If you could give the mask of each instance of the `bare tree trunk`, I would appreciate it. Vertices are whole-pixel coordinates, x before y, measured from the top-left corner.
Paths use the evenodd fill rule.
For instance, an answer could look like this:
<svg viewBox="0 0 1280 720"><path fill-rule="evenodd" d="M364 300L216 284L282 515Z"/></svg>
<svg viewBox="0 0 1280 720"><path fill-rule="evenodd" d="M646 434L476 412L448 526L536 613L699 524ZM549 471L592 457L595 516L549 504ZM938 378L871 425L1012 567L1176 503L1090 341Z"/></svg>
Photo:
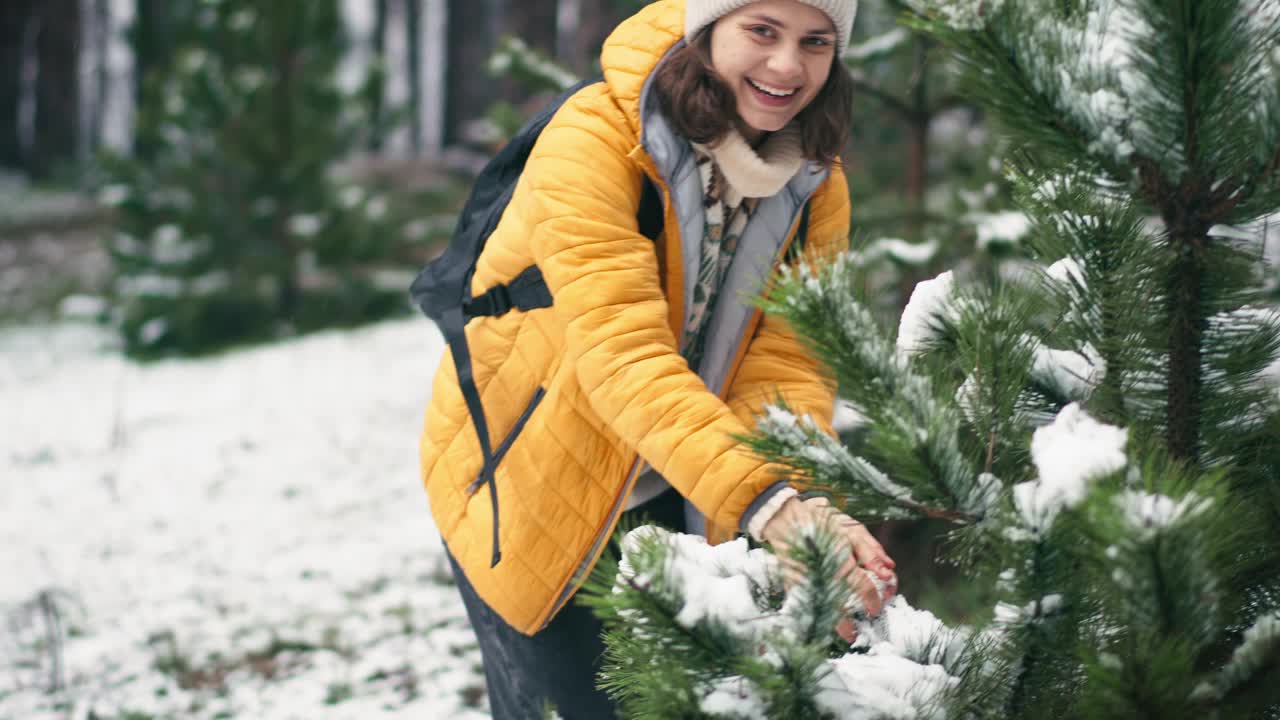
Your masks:
<svg viewBox="0 0 1280 720"><path fill-rule="evenodd" d="M410 143L414 156L422 155L423 121L421 105L421 81L422 55L420 42L422 21L422 9L420 0L405 0L406 8L406 32L407 36L406 55L408 82L409 87L408 92L410 131Z"/></svg>
<svg viewBox="0 0 1280 720"><path fill-rule="evenodd" d="M529 46L549 55L554 55L556 50L557 6L556 0L519 0L504 3L504 14L501 25L503 34L519 37Z"/></svg>
<svg viewBox="0 0 1280 720"><path fill-rule="evenodd" d="M424 121L425 153L435 155L442 149L444 126L445 85L450 68L446 64L447 35L446 18L448 10L446 0L426 0L425 26L421 45L425 51L424 67L428 70L421 88L415 89L425 114Z"/></svg>
<svg viewBox="0 0 1280 720"><path fill-rule="evenodd" d="M925 223L925 197L929 182L928 175L928 133L934 114L929 104L927 79L929 67L929 41L918 36L915 41L913 79L906 116L908 139L908 162L905 195L909 220L906 227L908 239L913 242L923 242ZM910 267L903 270L899 283L899 308L906 305L916 285L923 277L918 269Z"/></svg>
<svg viewBox="0 0 1280 720"><path fill-rule="evenodd" d="M631 13L613 0L574 0L578 5L578 23L575 38L571 39L572 48L571 65L578 74L585 76L600 74L597 61L604 41L617 25Z"/></svg>
<svg viewBox="0 0 1280 720"><path fill-rule="evenodd" d="M18 131L19 110L22 92L22 38L28 19L34 12L35 0L6 0L0 3L0 165L17 168L22 166L23 158Z"/></svg>
<svg viewBox="0 0 1280 720"><path fill-rule="evenodd" d="M85 114L88 126L86 140L84 149L87 155L96 153L102 144L110 80L108 69L108 46L111 40L112 30L112 17L107 0L92 0L93 21L92 26L95 36L91 41L86 37L86 44L91 44L94 50L94 56L92 62L93 91L91 95L83 95L92 98L92 104Z"/></svg>
<svg viewBox="0 0 1280 720"><path fill-rule="evenodd" d="M132 30L134 54L134 95L140 108L148 104L148 86L155 81L173 65L174 43L170 35L171 0L136 0L136 14ZM143 138L135 137L133 148L134 154L142 160L153 156L154 150Z"/></svg>
<svg viewBox="0 0 1280 720"><path fill-rule="evenodd" d="M76 159L79 142L79 44L81 29L78 0L45 0L38 10L35 31L36 56L35 115L33 119L31 153L24 164L33 176L46 176L59 165Z"/></svg>
<svg viewBox="0 0 1280 720"><path fill-rule="evenodd" d="M376 152L381 150L385 139L381 130L381 125L384 113L385 89L386 47L388 0L376 0L375 21L372 46L372 63L378 68L379 84L373 91L370 110L373 129L369 137L369 150ZM414 0L407 0L411 5Z"/></svg>
<svg viewBox="0 0 1280 720"><path fill-rule="evenodd" d="M444 139L446 144L462 142L465 124L483 115L493 99L490 83L487 78L485 68L494 48L497 21L493 16L495 5L494 0L450 0L447 21L447 65L445 123Z"/></svg>
<svg viewBox="0 0 1280 720"><path fill-rule="evenodd" d="M555 57L558 62L571 68L576 72L580 72L577 55L577 43L582 16L582 0L559 0L556 4L556 34Z"/></svg>

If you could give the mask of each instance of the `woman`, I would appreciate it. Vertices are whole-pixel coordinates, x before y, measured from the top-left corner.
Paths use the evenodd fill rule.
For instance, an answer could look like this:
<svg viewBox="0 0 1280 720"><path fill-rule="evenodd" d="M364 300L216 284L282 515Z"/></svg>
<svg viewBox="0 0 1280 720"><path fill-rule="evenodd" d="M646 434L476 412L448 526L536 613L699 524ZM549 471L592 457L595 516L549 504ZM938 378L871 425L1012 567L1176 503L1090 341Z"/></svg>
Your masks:
<svg viewBox="0 0 1280 720"><path fill-rule="evenodd" d="M478 483L482 454L448 356L437 373L421 448L423 480L481 647L494 718L534 718L548 701L566 718L612 717L611 702L593 686L602 648L597 620L570 600L606 546L621 515L642 515L719 541L739 530L780 546L796 523L819 522L839 532L851 552L844 573L872 613L881 601L865 569L892 587L894 563L864 527L820 499L802 500L778 467L760 460L732 438L749 432L761 407L782 395L792 409L829 424L833 406L832 382L780 319L762 316L748 304L790 247L800 225L807 223L803 251L811 259L846 247L850 213L845 179L836 161L850 124L850 84L839 58L851 32L856 0L662 0L620 24L603 47L604 81L581 90L563 106L538 140L509 205L478 262L472 285L475 295L536 263L555 299L552 307L473 321L467 330L474 371L492 437L516 434L494 474L500 516L496 536L488 483ZM664 208L663 231L656 244L638 232L637 214L645 181L660 189ZM494 563L493 537L501 544L501 561Z"/></svg>

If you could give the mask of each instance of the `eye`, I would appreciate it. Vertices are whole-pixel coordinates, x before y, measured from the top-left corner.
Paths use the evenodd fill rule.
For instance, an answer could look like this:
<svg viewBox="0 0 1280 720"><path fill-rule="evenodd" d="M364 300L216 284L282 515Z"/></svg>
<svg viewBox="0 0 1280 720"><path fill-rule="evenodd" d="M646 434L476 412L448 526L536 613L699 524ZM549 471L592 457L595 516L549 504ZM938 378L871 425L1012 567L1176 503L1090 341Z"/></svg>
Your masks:
<svg viewBox="0 0 1280 720"><path fill-rule="evenodd" d="M810 36L804 39L804 43L815 47L826 47L832 44L829 38L822 36Z"/></svg>
<svg viewBox="0 0 1280 720"><path fill-rule="evenodd" d="M760 24L762 25L754 25L748 26L748 31L761 37L770 38L774 37L775 30L771 26Z"/></svg>

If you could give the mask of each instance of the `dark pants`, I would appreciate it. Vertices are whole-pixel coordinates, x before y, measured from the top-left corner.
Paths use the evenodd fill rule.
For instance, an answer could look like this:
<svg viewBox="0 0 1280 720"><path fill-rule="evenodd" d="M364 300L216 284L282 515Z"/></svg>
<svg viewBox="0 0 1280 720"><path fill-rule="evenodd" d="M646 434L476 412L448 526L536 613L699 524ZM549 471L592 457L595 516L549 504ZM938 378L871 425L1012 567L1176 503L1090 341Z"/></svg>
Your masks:
<svg viewBox="0 0 1280 720"><path fill-rule="evenodd" d="M571 600L552 620L548 626L533 636L525 636L508 625L479 598L451 555L446 553L481 650L491 710L494 720L539 720L546 703L550 703L564 720L605 720L616 717L615 705L605 693L595 687L596 676L602 669L604 647L601 637L602 625L589 608ZM631 528L641 519L681 532L684 528L684 500L676 491L670 489L658 497L623 514L620 525ZM618 552L616 544L611 542L609 551Z"/></svg>

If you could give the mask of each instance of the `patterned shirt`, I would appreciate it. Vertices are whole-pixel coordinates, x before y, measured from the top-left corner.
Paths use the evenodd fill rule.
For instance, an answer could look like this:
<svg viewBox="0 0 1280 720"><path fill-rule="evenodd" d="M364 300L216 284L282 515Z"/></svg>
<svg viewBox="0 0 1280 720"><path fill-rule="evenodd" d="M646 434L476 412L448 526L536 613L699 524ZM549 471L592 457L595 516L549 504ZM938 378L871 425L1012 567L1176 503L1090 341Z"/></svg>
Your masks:
<svg viewBox="0 0 1280 720"><path fill-rule="evenodd" d="M719 296L719 292L744 230L757 205L758 198L745 198L730 185L707 147L693 144L697 165L702 178L705 221L701 246L699 270L693 292L688 323L684 330L682 341L682 353L692 369L697 370L703 354L709 322Z"/></svg>

